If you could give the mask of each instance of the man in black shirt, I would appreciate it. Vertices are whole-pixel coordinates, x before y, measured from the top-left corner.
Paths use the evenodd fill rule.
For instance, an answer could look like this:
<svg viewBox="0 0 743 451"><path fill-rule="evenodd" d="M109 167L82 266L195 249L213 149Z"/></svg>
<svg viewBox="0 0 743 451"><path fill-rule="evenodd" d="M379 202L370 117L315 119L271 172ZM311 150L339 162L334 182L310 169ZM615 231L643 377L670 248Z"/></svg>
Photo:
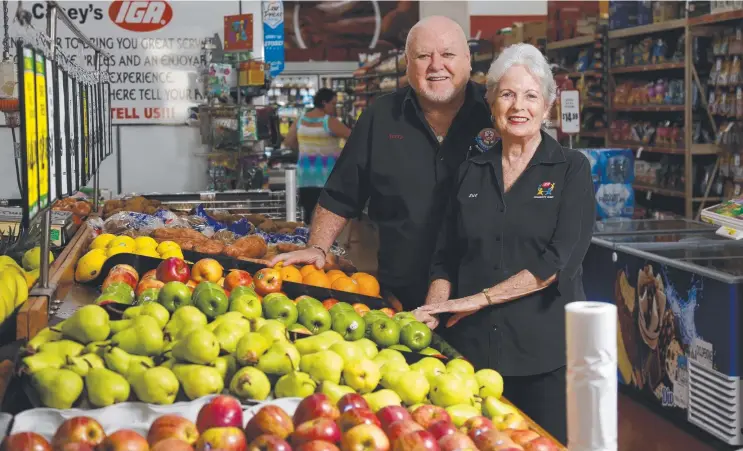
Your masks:
<svg viewBox="0 0 743 451"><path fill-rule="evenodd" d="M461 27L449 18L434 16L419 21L409 32L405 52L410 86L380 97L361 115L324 188L314 215L307 249L277 256L271 263L309 263L323 268L328 249L350 219L359 215L368 201L370 219L376 223L379 231L378 278L384 292L394 295L407 311L423 305L427 291L431 258L446 208L453 177L479 132L492 126L489 109L484 99L484 88L469 81L471 64L467 40Z"/></svg>

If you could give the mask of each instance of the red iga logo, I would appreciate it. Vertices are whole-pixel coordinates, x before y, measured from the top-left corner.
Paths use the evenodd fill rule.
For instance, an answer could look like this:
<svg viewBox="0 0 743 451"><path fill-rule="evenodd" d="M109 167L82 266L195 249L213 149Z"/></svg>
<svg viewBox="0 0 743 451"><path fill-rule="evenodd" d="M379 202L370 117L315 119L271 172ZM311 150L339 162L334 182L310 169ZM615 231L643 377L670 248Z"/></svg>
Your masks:
<svg viewBox="0 0 743 451"><path fill-rule="evenodd" d="M164 27L172 20L173 14L173 10L169 3L163 0L131 1L115 0L110 5L108 11L109 16L114 23L125 30L136 32L150 32L158 30Z"/></svg>

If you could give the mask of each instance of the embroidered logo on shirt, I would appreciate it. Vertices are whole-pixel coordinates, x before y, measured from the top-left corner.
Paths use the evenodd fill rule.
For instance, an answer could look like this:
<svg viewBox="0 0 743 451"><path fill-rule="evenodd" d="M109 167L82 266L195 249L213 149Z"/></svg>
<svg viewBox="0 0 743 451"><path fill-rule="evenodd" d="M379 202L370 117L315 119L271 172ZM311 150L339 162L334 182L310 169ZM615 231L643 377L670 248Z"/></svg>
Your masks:
<svg viewBox="0 0 743 451"><path fill-rule="evenodd" d="M470 193L468 197L471 198L477 198L479 193Z"/></svg>
<svg viewBox="0 0 743 451"><path fill-rule="evenodd" d="M402 140L404 139L403 135L399 134L389 134L389 139L392 140Z"/></svg>
<svg viewBox="0 0 743 451"><path fill-rule="evenodd" d="M555 183L549 181L541 183L538 187L537 192L534 198L539 199L551 199L554 197L553 194Z"/></svg>
<svg viewBox="0 0 743 451"><path fill-rule="evenodd" d="M494 146L497 140L497 136L495 130L491 128L486 128L481 130L478 135L475 139L476 149L481 152L485 152Z"/></svg>

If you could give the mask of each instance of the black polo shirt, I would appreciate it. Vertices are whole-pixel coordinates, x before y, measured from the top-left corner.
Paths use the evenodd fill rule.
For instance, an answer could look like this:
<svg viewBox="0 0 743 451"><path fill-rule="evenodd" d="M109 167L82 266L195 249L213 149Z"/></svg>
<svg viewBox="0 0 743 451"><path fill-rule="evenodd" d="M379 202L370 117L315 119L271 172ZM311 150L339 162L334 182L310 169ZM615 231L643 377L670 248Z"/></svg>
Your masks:
<svg viewBox="0 0 743 451"><path fill-rule="evenodd" d="M595 202L589 161L581 152L564 148L546 133L542 133L542 141L528 166L508 192L504 194L501 141L491 150L473 157L462 165L432 266L431 279L448 279L452 284L452 298L466 297L498 284L526 269L543 281L557 273L557 281L543 290L513 301L483 309L441 332L450 343L480 368L496 368L505 376L535 375L551 371L565 365L565 306L568 302L585 300L582 282L582 261L590 245L595 217Z"/></svg>
<svg viewBox="0 0 743 451"><path fill-rule="evenodd" d="M466 88L466 99L442 143L438 142L434 133L427 123L413 90L408 87L380 97L361 115L329 177L319 200L320 205L330 211L345 218L357 217L368 201L368 214L378 227L380 243L378 257L380 283L400 298L400 291L405 293L400 300L407 308L413 308L424 303L427 288L431 257L450 194L451 182L475 137L484 128L492 127L489 109L484 99L485 88L470 81Z"/></svg>

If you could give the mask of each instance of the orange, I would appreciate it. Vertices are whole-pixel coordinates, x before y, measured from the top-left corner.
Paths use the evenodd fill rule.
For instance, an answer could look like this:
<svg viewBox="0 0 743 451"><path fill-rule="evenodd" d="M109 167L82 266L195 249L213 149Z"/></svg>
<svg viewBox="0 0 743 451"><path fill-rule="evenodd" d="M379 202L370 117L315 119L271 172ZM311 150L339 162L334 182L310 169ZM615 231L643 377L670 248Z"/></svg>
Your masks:
<svg viewBox="0 0 743 451"><path fill-rule="evenodd" d="M348 277L342 271L336 270L332 270L327 273L326 273L331 283L331 284L341 277Z"/></svg>
<svg viewBox="0 0 743 451"><path fill-rule="evenodd" d="M313 272L320 271L315 265L304 265L300 270L301 275L304 277Z"/></svg>
<svg viewBox="0 0 743 451"><path fill-rule="evenodd" d="M313 271L303 277L302 282L307 285L315 286L325 288L330 288L330 282L327 275L321 271Z"/></svg>
<svg viewBox="0 0 743 451"><path fill-rule="evenodd" d="M351 277L355 280L356 280L360 277L368 276L370 277L374 277L369 274L364 272L357 272L351 275Z"/></svg>
<svg viewBox="0 0 743 451"><path fill-rule="evenodd" d="M372 297L380 297L380 287L379 283L375 277L366 273L357 273L353 275L354 280L358 283L359 287L358 293L364 295Z"/></svg>
<svg viewBox="0 0 743 451"><path fill-rule="evenodd" d="M303 275L301 274L300 270L293 266L289 266L287 267L283 267L280 269L280 273L282 281L287 281L292 282L301 283L303 279Z"/></svg>
<svg viewBox="0 0 743 451"><path fill-rule="evenodd" d="M358 292L359 287L357 282L349 277L344 276L338 278L332 283L331 288L335 290L354 293Z"/></svg>

